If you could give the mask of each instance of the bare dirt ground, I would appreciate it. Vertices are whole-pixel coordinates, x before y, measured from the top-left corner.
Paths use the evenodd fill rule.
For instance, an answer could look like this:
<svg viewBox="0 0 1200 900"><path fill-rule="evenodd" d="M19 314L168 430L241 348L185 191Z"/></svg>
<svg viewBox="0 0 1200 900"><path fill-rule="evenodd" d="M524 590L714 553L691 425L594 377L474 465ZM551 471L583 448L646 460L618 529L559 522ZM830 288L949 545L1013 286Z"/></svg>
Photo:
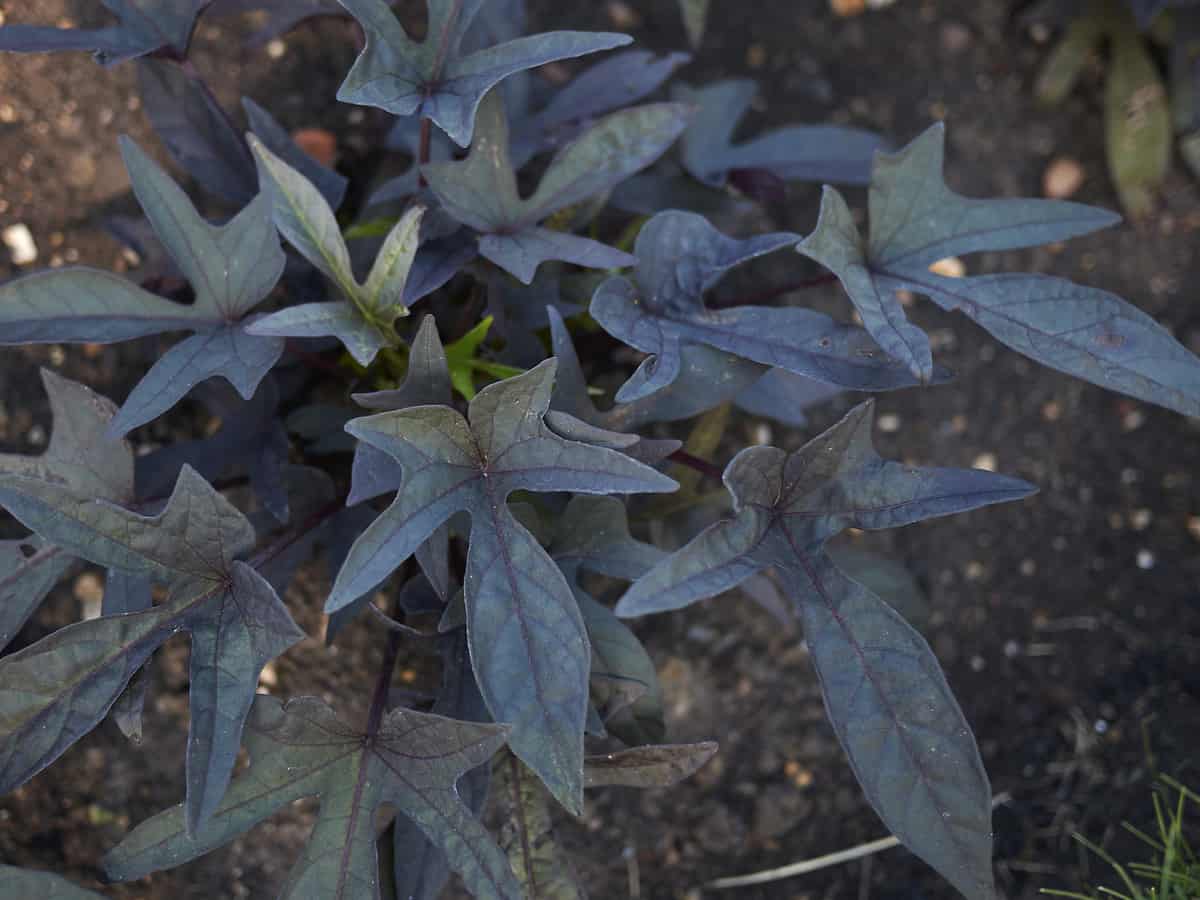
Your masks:
<svg viewBox="0 0 1200 900"><path fill-rule="evenodd" d="M975 730L996 792L1005 796L995 815L998 881L1005 898L1033 898L1040 887L1078 886L1103 874L1069 839L1077 829L1121 854L1132 850L1116 823L1145 820L1154 770L1200 784L1195 748L1200 720L1200 432L1194 422L1040 369L997 346L974 327L920 302L912 315L935 336L939 359L959 373L949 387L880 397L879 414L896 416L897 429L876 434L881 454L926 463L969 466L990 455L997 469L1038 483L1042 493L1024 502L870 538L914 571L928 596L919 618ZM706 880L828 853L884 835L836 746L801 639L744 598L733 596L638 624L666 683L672 739L720 741L719 757L688 784L665 792L608 791L593 796L583 823L564 823L562 833L594 898L628 898L629 854L636 858L642 898L693 898ZM796 121L836 120L875 128L900 144L940 117L948 127L948 181L966 195L1036 195L1048 160L1063 153L1080 161L1088 177L1076 199L1115 208L1103 163L1099 89L1094 77L1060 110L1041 112L1031 102L1031 82L1046 50L1015 25L1005 0L966 3L902 0L886 11L840 20L819 0L752 5L714 0L710 33L684 81L748 73L763 84L763 99L747 129ZM128 826L181 798L187 646L180 641L161 655L144 744L133 748L107 723L30 784L0 801L0 861L60 871L115 898L271 897L301 842L310 808L300 807L200 862L134 885L99 887L97 860ZM0 228L21 221L33 231L42 264L122 265L120 248L97 227L97 207L119 201L128 188L114 141L121 132L156 146L137 102L131 67L101 70L84 55L0 58ZM1156 217L1058 247L968 259L968 271L1042 271L1105 287L1136 303L1200 351L1200 308L1193 293L1199 270L1200 188L1177 167ZM289 36L281 57L238 48L242 29L206 20L197 33L196 63L231 109L240 92L256 98L291 128L321 126L345 134L348 159L364 154L373 123L332 98L355 52L348 28L328 21ZM69 349L6 350L0 372L0 440L6 449L36 451L50 424L37 390L36 366L48 362L121 399L145 364L137 348L91 356ZM744 898L951 898L954 892L902 849L868 861L732 894ZM276 693L360 697L378 658L377 642L363 623L334 656L311 640L278 664ZM646 46L677 50L684 42L673 2L635 3L635 33ZM532 19L542 27L613 28L606 4L536 3ZM0 0L7 21L97 20L65 0ZM25 644L78 617L79 603L67 585L21 637ZM796 186L775 212L782 226L807 232L815 221L817 190ZM321 572L288 597L309 634L320 636ZM831 288L815 292L815 302L849 310ZM814 415L814 433L844 409L835 405ZM18 274L0 258L0 279Z"/></svg>

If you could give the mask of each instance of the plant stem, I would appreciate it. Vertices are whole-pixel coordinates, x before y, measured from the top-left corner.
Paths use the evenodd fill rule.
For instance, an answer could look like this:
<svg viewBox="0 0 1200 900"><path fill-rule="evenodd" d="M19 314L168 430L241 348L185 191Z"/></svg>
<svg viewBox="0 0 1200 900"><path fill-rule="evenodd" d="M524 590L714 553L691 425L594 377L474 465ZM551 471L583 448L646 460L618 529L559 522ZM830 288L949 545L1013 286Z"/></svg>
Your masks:
<svg viewBox="0 0 1200 900"><path fill-rule="evenodd" d="M422 117L420 123L418 158L418 188L424 188L427 184L420 167L430 162L431 142L431 120L427 117Z"/></svg>
<svg viewBox="0 0 1200 900"><path fill-rule="evenodd" d="M398 655L400 644L400 634L389 630L385 646L383 658L372 698L365 735L371 739L377 734L385 712L391 684L392 675Z"/></svg>
<svg viewBox="0 0 1200 900"><path fill-rule="evenodd" d="M681 449L673 452L667 459L692 469L721 483L723 474L721 469L709 462L693 455L685 450Z"/></svg>

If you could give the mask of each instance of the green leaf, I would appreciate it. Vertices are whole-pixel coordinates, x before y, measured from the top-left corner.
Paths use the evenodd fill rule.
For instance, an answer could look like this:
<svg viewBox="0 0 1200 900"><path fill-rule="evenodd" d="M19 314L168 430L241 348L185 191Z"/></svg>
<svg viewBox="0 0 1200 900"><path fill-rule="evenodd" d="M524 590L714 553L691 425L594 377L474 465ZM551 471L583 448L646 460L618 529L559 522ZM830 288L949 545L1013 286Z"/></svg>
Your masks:
<svg viewBox="0 0 1200 900"><path fill-rule="evenodd" d="M275 224L286 240L337 287L342 302L304 304L284 309L255 322L249 331L253 334L293 337L334 336L341 340L357 362L367 367L381 348L399 342L394 330L395 319L409 315L404 301L406 285L417 249L424 207L413 206L391 227L363 285L354 276L347 246L335 216L326 199L307 178L270 151L255 135L246 135L258 165L260 182L272 205Z"/></svg>
<svg viewBox="0 0 1200 900"><path fill-rule="evenodd" d="M320 797L320 810L306 846L290 873L279 896L296 900L378 900L380 895L376 843L376 817L386 803L411 820L440 848L476 896L520 900L521 894L498 847L456 793L455 784L464 773L486 762L503 743L505 727L456 721L400 708L386 714L376 734L364 735L339 720L329 706L316 698L298 698L285 703L266 695L257 696L245 726L245 743L252 765L232 783L210 820L190 836L185 829L183 807L172 808L140 824L103 859L106 873L112 880L127 881L192 860L230 841L288 805L307 797Z"/></svg>
<svg viewBox="0 0 1200 900"><path fill-rule="evenodd" d="M1156 193L1167 176L1171 153L1172 131L1167 94L1156 67L1136 29L1129 27L1114 29L1111 34L1111 56L1105 94L1105 120L1108 165L1125 210L1134 219L1146 218L1156 207Z"/></svg>
<svg viewBox="0 0 1200 900"><path fill-rule="evenodd" d="M690 44L694 49L698 49L702 42L705 30L710 0L679 0L679 4L681 13Z"/></svg>

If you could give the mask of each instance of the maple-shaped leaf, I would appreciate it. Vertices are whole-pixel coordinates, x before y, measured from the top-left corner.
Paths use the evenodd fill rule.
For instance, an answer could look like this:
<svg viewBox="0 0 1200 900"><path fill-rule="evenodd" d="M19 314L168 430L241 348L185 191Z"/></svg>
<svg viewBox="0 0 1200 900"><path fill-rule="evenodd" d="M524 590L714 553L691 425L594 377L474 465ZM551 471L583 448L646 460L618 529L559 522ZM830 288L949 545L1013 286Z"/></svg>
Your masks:
<svg viewBox="0 0 1200 900"><path fill-rule="evenodd" d="M836 273L868 328L884 348L919 375L929 371L929 349L926 337L907 321L895 292L905 290L926 295L944 309L961 311L1006 345L1040 363L1122 393L1192 415L1200 415L1200 362L1149 316L1111 293L1054 277L1032 274L1001 274L954 278L938 275L929 268L940 259L982 251L997 251L1040 245L1084 234L1115 223L1119 217L1107 211L1075 203L1037 199L970 199L952 192L943 181L944 127L938 123L896 154L878 156L871 181L869 236L864 242L840 193L826 187L817 228L798 249Z"/></svg>
<svg viewBox="0 0 1200 900"><path fill-rule="evenodd" d="M251 333L287 337L337 337L360 365L368 366L381 348L396 343L395 320L408 314L407 284L417 250L424 207L411 207L388 232L364 283L360 283L354 275L349 252L332 208L314 184L272 152L252 134L248 137L259 167L260 184L271 202L275 224L288 242L335 286L342 299L331 302L307 303L286 308L256 321Z"/></svg>
<svg viewBox="0 0 1200 900"><path fill-rule="evenodd" d="M13 789L47 766L102 719L136 673L162 644L183 630L192 636L190 683L191 715L186 764L188 824L193 830L212 814L228 783L236 757L240 733L264 665L304 637L270 585L252 567L237 559L254 547L255 531L244 516L192 469L185 467L164 509L150 518L108 502L96 501L94 489L54 477L0 473L0 504L42 538L94 563L169 586L168 601L140 612L88 620L64 628L0 662L0 793Z"/></svg>
<svg viewBox="0 0 1200 900"><path fill-rule="evenodd" d="M700 215L671 210L652 217L640 231L634 248L638 260L633 281L615 275L597 287L589 312L606 331L631 346L650 355L615 395L619 403L645 398L671 385L683 369L683 346L700 343L768 366L774 366L847 389L881 391L914 385L917 381L901 366L883 354L862 329L838 323L817 311L795 307L736 306L712 311L704 306L703 296L730 268L756 257L796 243L797 236L785 231L738 240L725 236Z"/></svg>
<svg viewBox="0 0 1200 900"><path fill-rule="evenodd" d="M161 50L166 50L181 57L186 56L196 19L212 0L101 0L101 4L119 19L117 24L97 29L62 28L21 24L0 25L0 51L28 52L93 51L98 62L106 66Z"/></svg>
<svg viewBox="0 0 1200 900"><path fill-rule="evenodd" d="M461 148L471 143L477 108L485 94L508 76L558 60L572 58L628 44L632 39L622 34L560 31L522 37L465 54L463 40L484 0L428 0L428 24L425 39L419 43L411 40L385 0L338 0L362 24L367 44L339 89L336 99L348 103L378 107L397 116L419 115L432 120Z"/></svg>
<svg viewBox="0 0 1200 900"><path fill-rule="evenodd" d="M286 262L270 220L269 200L260 196L224 226L213 226L200 217L184 192L132 142L122 137L122 151L137 197L163 244L196 292L192 305L178 304L143 290L113 273L83 268L46 271L0 285L0 343L111 342L170 331L190 330L196 333L171 347L146 373L109 425L109 434L122 435L168 410L199 382L220 375L248 399L283 352L283 340L254 336L247 331L247 314L274 288Z"/></svg>
<svg viewBox="0 0 1200 900"><path fill-rule="evenodd" d="M124 440L109 438L107 431L116 411L115 404L86 387L43 368L41 375L51 410L52 426L48 447L40 457L0 453L0 477L12 476L61 484L82 496L86 495L99 502L129 507L136 501L133 448ZM0 649L8 643L43 601L49 591L77 558L64 548L36 538L4 543L0 566L5 575L0 581ZM106 614L129 612L150 606L149 584L123 584L124 592L106 589L102 610ZM111 584L116 578L111 571L107 579Z"/></svg>
<svg viewBox="0 0 1200 900"><path fill-rule="evenodd" d="M916 468L879 458L871 443L872 401L854 408L843 420L792 454L772 447L750 447L738 454L725 470L724 481L733 498L735 516L711 526L636 582L617 604L617 615L629 616L674 609L728 590L769 566L781 571L798 610L823 690L828 714L868 799L894 835L974 900L992 897L990 790L973 737L929 647L920 635L879 598L841 573L823 551L825 542L846 528L874 529L889 528L1028 496L1035 490L1025 482L979 470Z"/></svg>
<svg viewBox="0 0 1200 900"><path fill-rule="evenodd" d="M555 213L602 192L652 163L669 147L687 124L688 108L680 104L649 104L609 114L556 154L543 175L537 189L526 198L521 195L509 154L509 127L500 93L492 92L479 108L477 131L466 160L430 163L420 168L434 194L453 217L479 233L479 253L528 285L542 261L560 260L586 267L605 269L630 265L635 261L629 254L577 235L542 227L538 224Z"/></svg>
<svg viewBox="0 0 1200 900"><path fill-rule="evenodd" d="M553 94L545 106L535 114L519 117L513 113L513 131L510 149L513 165L518 168L540 151L561 146L572 139L588 124L601 115L630 106L657 90L676 69L690 61L690 54L675 52L658 55L648 50L631 50L613 54L585 70Z"/></svg>
<svg viewBox="0 0 1200 900"><path fill-rule="evenodd" d="M482 693L495 720L514 725L509 745L546 783L567 809L577 813L581 806L583 729L588 697L588 643L583 621L566 579L532 534L514 518L505 501L514 490L601 493L663 492L676 488L673 480L612 450L564 440L545 426L556 362L547 360L525 374L487 386L470 403L467 417L445 406L417 406L353 420L346 427L351 434L393 456L403 468L403 483L393 503L357 540L335 581L326 609L331 613L375 587L455 513L468 512L471 521L465 585L466 617L472 660Z"/></svg>
<svg viewBox="0 0 1200 900"><path fill-rule="evenodd" d="M394 834L396 896L417 900L437 900L450 874L451 866L446 854L437 843L429 839L412 819L397 821ZM431 712L449 719L470 722L489 722L490 717L478 688L471 666L465 631L457 629L439 639L442 662L442 684ZM476 817L481 816L487 797L491 768L485 764L468 771L457 782L457 792L462 801Z"/></svg>
<svg viewBox="0 0 1200 900"><path fill-rule="evenodd" d="M22 869L0 864L0 886L4 887L4 897L19 898L26 900L103 900L102 895L78 887L60 876L50 872Z"/></svg>
<svg viewBox="0 0 1200 900"><path fill-rule="evenodd" d="M445 855L475 896L519 900L522 895L498 846L456 792L456 783L463 774L487 761L504 744L504 726L463 722L401 708L386 714L376 728L363 732L340 721L326 702L308 696L284 702L266 695L258 695L245 726L245 746L251 759L250 767L235 779L209 821L189 835L182 806L167 810L140 824L103 858L103 865L110 880L126 881L187 862L229 842L278 811L303 798L319 797L320 809L309 839L278 895L283 899L376 900L381 897L376 846L376 816L386 803L416 824Z"/></svg>
<svg viewBox="0 0 1200 900"><path fill-rule="evenodd" d="M693 105L696 111L681 141L683 165L692 176L708 184L723 185L733 170L764 170L781 179L858 184L868 183L872 157L881 144L879 136L863 130L838 126L791 126L772 131L740 144L731 142L738 125L749 109L757 91L757 85L750 79L727 79L699 88L675 85L674 98Z"/></svg>
<svg viewBox="0 0 1200 900"><path fill-rule="evenodd" d="M591 697L608 731L630 744L660 743L665 734L663 695L654 664L633 632L580 584L584 571L632 582L643 575L667 555L655 546L634 539L629 531L625 506L617 497L574 496L555 525L548 552L562 570L579 603L591 645Z"/></svg>

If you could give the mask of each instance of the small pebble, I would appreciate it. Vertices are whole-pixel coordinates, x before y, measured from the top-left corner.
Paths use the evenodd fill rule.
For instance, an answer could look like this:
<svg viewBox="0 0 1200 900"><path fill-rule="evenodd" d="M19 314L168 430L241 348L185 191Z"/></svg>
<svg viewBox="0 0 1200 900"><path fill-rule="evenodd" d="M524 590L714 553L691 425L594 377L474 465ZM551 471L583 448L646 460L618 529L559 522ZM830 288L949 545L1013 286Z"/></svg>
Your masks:
<svg viewBox="0 0 1200 900"><path fill-rule="evenodd" d="M976 457L972 464L972 468L983 470L991 472L995 472L998 464L997 457L992 453L982 453Z"/></svg>
<svg viewBox="0 0 1200 900"><path fill-rule="evenodd" d="M866 7L866 0L830 0L830 6L833 13L838 16L845 17L858 15L865 11Z"/></svg>
<svg viewBox="0 0 1200 900"><path fill-rule="evenodd" d="M1154 567L1156 560L1154 555L1149 549L1140 549L1137 554L1136 559L1136 563L1139 569L1145 570L1149 570Z"/></svg>
<svg viewBox="0 0 1200 900"><path fill-rule="evenodd" d="M1031 577L1036 574L1037 568L1035 560L1028 558L1020 563L1019 572L1026 577Z"/></svg>
<svg viewBox="0 0 1200 900"><path fill-rule="evenodd" d="M266 49L268 56L272 59L279 59L283 57L287 50L285 42L277 38L267 42Z"/></svg>
<svg viewBox="0 0 1200 900"><path fill-rule="evenodd" d="M970 30L963 24L956 22L949 22L942 25L940 38L943 48L950 53L960 53L969 46L971 39Z"/></svg>
<svg viewBox="0 0 1200 900"><path fill-rule="evenodd" d="M1056 401L1049 401L1042 406L1041 411L1043 420L1047 422L1057 422L1061 418L1062 412L1061 405Z"/></svg>
<svg viewBox="0 0 1200 900"><path fill-rule="evenodd" d="M1131 432L1137 430L1145 424L1145 415L1140 409L1134 408L1124 413L1122 417L1122 429L1126 432Z"/></svg>
<svg viewBox="0 0 1200 900"><path fill-rule="evenodd" d="M1142 508L1136 510L1131 514L1130 519L1131 524L1134 530L1138 531L1142 531L1150 526L1152 519L1152 512L1148 509Z"/></svg>
<svg viewBox="0 0 1200 900"><path fill-rule="evenodd" d="M878 416L877 423L880 431L884 433L895 433L901 428L901 419L899 415L892 413L886 413Z"/></svg>
<svg viewBox="0 0 1200 900"><path fill-rule="evenodd" d="M610 0L606 6L608 16L614 27L624 30L637 28L641 23L641 17L630 5L622 0Z"/></svg>
<svg viewBox="0 0 1200 900"><path fill-rule="evenodd" d="M1078 161L1068 157L1057 157L1050 162L1043 174L1043 192L1046 197L1053 199L1065 199L1074 195L1081 187L1085 179L1084 169Z"/></svg>
<svg viewBox="0 0 1200 900"><path fill-rule="evenodd" d="M749 68L754 69L761 69L765 64L767 60L767 52L764 46L758 43L749 45L746 55L746 63Z"/></svg>
<svg viewBox="0 0 1200 900"><path fill-rule="evenodd" d="M30 229L22 222L4 229L0 235L0 239L9 248L11 259L14 265L21 266L28 265L38 260L38 250Z"/></svg>
<svg viewBox="0 0 1200 900"><path fill-rule="evenodd" d="M292 132L293 141L309 156L326 167L331 167L335 164L337 156L337 144L336 137L330 132L324 129L316 128L304 128Z"/></svg>
<svg viewBox="0 0 1200 900"><path fill-rule="evenodd" d="M1187 523L1187 529L1190 535L1200 543L1200 516L1189 516Z"/></svg>
<svg viewBox="0 0 1200 900"><path fill-rule="evenodd" d="M935 274L951 278L961 278L965 275L966 271L964 263L958 257L949 257L938 261L929 266L929 270Z"/></svg>

